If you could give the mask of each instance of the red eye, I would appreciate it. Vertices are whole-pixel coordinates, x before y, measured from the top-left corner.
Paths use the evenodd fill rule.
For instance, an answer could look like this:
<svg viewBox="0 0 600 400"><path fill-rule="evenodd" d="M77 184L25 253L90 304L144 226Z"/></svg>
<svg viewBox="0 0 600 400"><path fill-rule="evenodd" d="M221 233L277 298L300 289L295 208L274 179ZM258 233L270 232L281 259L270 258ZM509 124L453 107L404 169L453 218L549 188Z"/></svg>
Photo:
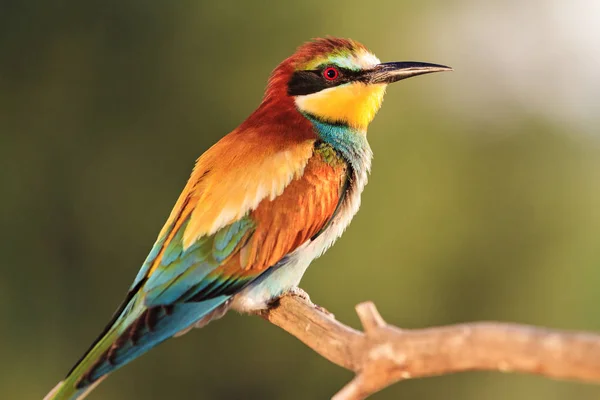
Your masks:
<svg viewBox="0 0 600 400"><path fill-rule="evenodd" d="M339 74L339 72L336 68L332 67L328 67L324 69L323 74L324 78L327 80L332 81L338 78Z"/></svg>

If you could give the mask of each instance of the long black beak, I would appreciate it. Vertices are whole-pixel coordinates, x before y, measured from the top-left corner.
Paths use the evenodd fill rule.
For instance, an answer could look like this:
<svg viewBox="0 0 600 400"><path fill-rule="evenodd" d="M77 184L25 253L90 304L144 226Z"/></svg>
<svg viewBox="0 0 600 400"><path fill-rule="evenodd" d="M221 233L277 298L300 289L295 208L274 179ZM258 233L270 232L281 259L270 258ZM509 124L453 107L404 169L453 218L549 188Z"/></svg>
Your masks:
<svg viewBox="0 0 600 400"><path fill-rule="evenodd" d="M404 79L420 75L437 72L452 71L453 69L447 66L435 64L419 62L389 62L379 64L367 73L368 82L374 84L378 83L389 84Z"/></svg>

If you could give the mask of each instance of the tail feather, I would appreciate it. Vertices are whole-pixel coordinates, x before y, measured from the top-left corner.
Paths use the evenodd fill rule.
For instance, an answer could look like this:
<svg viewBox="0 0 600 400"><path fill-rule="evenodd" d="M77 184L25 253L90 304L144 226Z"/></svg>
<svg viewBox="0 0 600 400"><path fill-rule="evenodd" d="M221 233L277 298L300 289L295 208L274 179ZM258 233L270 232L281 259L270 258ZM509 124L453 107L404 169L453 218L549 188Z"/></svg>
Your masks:
<svg viewBox="0 0 600 400"><path fill-rule="evenodd" d="M103 381L106 376L104 376L96 381L91 385L82 390L76 391L69 395L71 399L83 400L93 389ZM58 391L62 389L66 381L60 381L42 400L50 400L59 399L58 395L59 395Z"/></svg>
<svg viewBox="0 0 600 400"><path fill-rule="evenodd" d="M79 362L74 366L65 379L53 388L43 400L81 400L110 373L123 366L162 342L178 333L191 327L198 321L211 316L219 307L226 303L230 296L219 296L202 302L192 303L183 303L167 306L159 306L148 308L139 302L132 301L122 312L115 316L113 323L107 328Z"/></svg>

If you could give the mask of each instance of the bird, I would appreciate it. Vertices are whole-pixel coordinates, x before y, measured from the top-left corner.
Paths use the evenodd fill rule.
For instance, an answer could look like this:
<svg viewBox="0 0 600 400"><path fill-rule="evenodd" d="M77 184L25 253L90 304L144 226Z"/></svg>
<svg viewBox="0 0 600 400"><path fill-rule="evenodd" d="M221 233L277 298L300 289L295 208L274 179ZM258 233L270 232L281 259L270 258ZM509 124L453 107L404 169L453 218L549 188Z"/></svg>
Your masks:
<svg viewBox="0 0 600 400"><path fill-rule="evenodd" d="M354 40L328 36L307 41L274 69L269 78L263 98L257 109L234 130L222 138L197 159L188 181L121 304L106 327L68 374L46 396L43 400L77 400L87 395L108 375L164 341L219 318L232 309L242 313L254 313L265 309L281 295L299 292L298 285L309 264L327 250L344 231L358 210L371 167L372 151L367 140L367 128L380 108L388 85L407 78L425 74L453 70L448 66L421 62L382 62L363 45Z"/></svg>

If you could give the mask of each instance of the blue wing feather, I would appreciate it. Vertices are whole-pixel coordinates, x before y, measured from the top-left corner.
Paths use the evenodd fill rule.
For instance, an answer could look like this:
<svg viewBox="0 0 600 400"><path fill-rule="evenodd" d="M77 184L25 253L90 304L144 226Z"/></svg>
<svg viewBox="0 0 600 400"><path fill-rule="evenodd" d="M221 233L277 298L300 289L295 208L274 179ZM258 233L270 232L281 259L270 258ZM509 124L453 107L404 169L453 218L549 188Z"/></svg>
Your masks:
<svg viewBox="0 0 600 400"><path fill-rule="evenodd" d="M249 218L246 217L223 228L212 236L199 239L191 246L183 251L183 232L188 223L185 223L166 248L159 266L151 275L142 288L145 295L145 301L148 306L171 304L181 299L183 295L194 296L189 292L195 288L199 291L207 284L206 277L217 268L242 245L241 241L253 230L255 225Z"/></svg>

